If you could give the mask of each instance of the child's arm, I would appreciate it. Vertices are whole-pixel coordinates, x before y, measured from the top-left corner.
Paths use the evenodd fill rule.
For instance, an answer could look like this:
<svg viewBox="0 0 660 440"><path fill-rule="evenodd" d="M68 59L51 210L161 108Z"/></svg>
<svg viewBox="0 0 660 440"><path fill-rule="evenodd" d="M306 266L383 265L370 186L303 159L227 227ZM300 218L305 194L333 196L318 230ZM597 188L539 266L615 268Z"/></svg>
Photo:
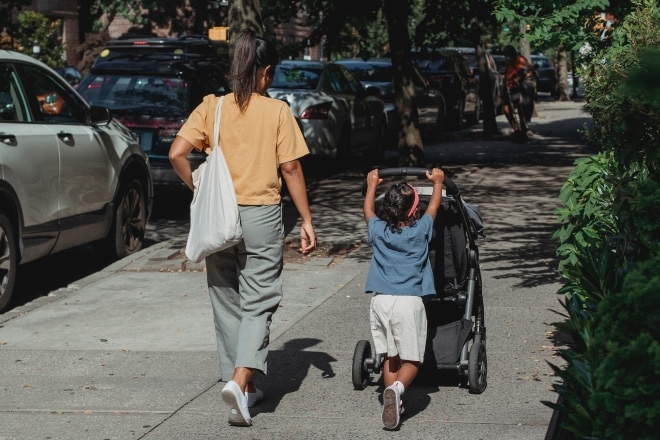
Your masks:
<svg viewBox="0 0 660 440"><path fill-rule="evenodd" d="M376 188L383 180L378 177L378 170L374 169L368 173L366 180L367 180L367 188L364 201L363 207L364 217L366 222L368 223L370 218L376 216L375 211L375 202Z"/></svg>
<svg viewBox="0 0 660 440"><path fill-rule="evenodd" d="M433 191L429 201L426 213L430 215L435 220L439 208L441 204L443 181L444 183L444 174L442 170L438 168L433 168L430 173L427 169L426 175L429 180L433 182Z"/></svg>

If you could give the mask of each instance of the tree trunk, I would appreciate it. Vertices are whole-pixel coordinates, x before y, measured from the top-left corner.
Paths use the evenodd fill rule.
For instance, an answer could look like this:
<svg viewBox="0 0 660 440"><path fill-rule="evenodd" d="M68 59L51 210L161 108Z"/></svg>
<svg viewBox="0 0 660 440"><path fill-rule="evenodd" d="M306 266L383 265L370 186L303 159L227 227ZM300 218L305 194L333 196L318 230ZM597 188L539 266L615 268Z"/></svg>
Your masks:
<svg viewBox="0 0 660 440"><path fill-rule="evenodd" d="M497 127L495 105L493 98L493 93L494 87L488 66L488 62L486 56L486 49L482 37L482 27L480 22L476 18L472 20L472 38L475 45L475 50L478 62L479 78L479 98L481 99L483 112L483 127L485 135L494 135L500 133Z"/></svg>
<svg viewBox="0 0 660 440"><path fill-rule="evenodd" d="M569 101L571 98L571 92L568 88L567 75L568 70L567 65L567 57L566 52L564 48L560 48L558 52L557 66L558 82L558 101ZM575 82L575 76L574 79Z"/></svg>
<svg viewBox="0 0 660 440"><path fill-rule="evenodd" d="M230 3L228 17L228 38L230 42L243 30L253 30L258 36L263 36L263 24L261 16L261 9L259 0L232 0Z"/></svg>
<svg viewBox="0 0 660 440"><path fill-rule="evenodd" d="M413 104L413 99L415 95L414 87L412 83L412 62L410 57L411 43L408 31L408 20L410 16L410 9L407 1L395 0L385 0L383 9L388 25L388 31L392 64L394 72L395 103L400 119L400 125L398 135L399 166L416 167L425 167L424 149L419 128L419 120L417 109Z"/></svg>
<svg viewBox="0 0 660 440"><path fill-rule="evenodd" d="M531 64L531 49L529 41L525 38L524 34L525 34L527 29L527 25L524 21L520 21L520 31L522 35L520 39L520 54L523 55Z"/></svg>

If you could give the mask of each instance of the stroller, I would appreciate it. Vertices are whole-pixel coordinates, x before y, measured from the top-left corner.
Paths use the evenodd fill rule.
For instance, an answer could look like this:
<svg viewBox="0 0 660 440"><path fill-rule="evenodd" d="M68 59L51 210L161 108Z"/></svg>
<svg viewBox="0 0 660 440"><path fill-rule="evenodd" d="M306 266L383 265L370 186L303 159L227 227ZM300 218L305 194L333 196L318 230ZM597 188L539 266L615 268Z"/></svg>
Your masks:
<svg viewBox="0 0 660 440"><path fill-rule="evenodd" d="M444 370L455 371L472 394L481 394L487 387L486 329L484 318L484 308L478 249L476 243L478 236L484 236L480 210L476 205L467 204L462 200L458 186L449 178L445 176L442 202L434 227L434 234L429 247L429 258L433 269L436 291L436 296L425 304L428 324L424 361L422 367L435 371ZM372 354L370 340L359 340L356 345L353 358L352 379L355 390L364 390L371 381L371 373L380 374L385 353ZM389 168L379 170L379 177L426 176L426 168ZM420 197L420 212L425 212L433 187L416 187ZM366 180L362 189L363 196L366 192ZM383 194L376 199L377 205Z"/></svg>

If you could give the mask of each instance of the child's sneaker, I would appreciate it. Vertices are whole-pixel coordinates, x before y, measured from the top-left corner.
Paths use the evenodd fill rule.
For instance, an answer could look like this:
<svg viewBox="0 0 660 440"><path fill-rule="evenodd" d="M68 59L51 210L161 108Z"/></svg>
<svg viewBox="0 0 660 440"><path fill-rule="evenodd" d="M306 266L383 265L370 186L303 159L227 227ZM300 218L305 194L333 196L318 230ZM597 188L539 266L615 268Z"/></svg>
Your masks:
<svg viewBox="0 0 660 440"><path fill-rule="evenodd" d="M383 394L383 403L382 420L385 428L391 430L395 429L398 427L400 419L400 397L398 388L394 386L391 386L386 388Z"/></svg>

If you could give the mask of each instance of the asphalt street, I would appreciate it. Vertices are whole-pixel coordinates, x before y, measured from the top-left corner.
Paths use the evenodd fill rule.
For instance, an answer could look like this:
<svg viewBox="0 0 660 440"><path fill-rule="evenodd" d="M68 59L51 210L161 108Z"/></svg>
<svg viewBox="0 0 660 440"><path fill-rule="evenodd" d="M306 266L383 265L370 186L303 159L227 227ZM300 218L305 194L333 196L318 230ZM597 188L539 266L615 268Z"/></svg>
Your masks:
<svg viewBox="0 0 660 440"><path fill-rule="evenodd" d="M551 386L558 382L547 362L559 364L555 351L563 342L552 326L561 310L557 291L561 285L552 234L558 227L553 210L559 205L557 194L571 172L574 160L595 152L581 137L579 129L589 120L581 102L540 102L530 127L537 134L524 144L511 143L503 115L497 118L504 135L485 139L477 126L425 146L427 163L441 165L459 186L466 201L481 207L487 238L478 241L488 333L488 387L482 395L471 394L451 375L425 371L404 394L406 413L399 431L384 431L380 418L382 387L376 375L365 390L354 390L350 375L356 341L369 338L368 297L363 289L370 256L359 191L363 177L362 169L322 179L309 186L309 196L320 242L357 248L344 258L308 258L304 263L285 264L284 299L273 320L268 376L256 378L266 397L252 412L252 428L235 428L227 425L227 410L220 396L222 386L203 264L190 264L181 253L186 233L175 235L49 294L0 315L0 440L175 439L332 439L362 438L542 440L551 437L553 411L541 402L557 400ZM290 203L285 203L285 225L288 238L297 236L300 226Z"/></svg>

